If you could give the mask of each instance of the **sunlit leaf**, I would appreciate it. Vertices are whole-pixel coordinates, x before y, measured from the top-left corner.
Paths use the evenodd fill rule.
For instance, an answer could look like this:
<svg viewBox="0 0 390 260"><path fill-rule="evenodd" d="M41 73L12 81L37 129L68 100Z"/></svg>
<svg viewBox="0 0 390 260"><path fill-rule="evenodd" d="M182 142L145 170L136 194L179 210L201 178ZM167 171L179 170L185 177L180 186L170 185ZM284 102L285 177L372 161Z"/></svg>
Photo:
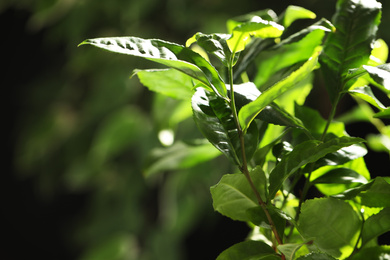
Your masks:
<svg viewBox="0 0 390 260"><path fill-rule="evenodd" d="M282 25L287 28L288 27L295 21L301 19L314 19L316 18L316 14L304 8L297 6L293 5L289 5L279 19L283 21Z"/></svg>
<svg viewBox="0 0 390 260"><path fill-rule="evenodd" d="M289 243L287 244L278 245L277 248L286 258L286 260L293 260L296 252L296 251L305 244L301 243L295 244Z"/></svg>
<svg viewBox="0 0 390 260"><path fill-rule="evenodd" d="M213 89L215 93L225 98L226 98L226 90L225 85L218 73L212 65L200 55L190 49L180 45L156 39L144 39L136 37L112 37L110 38L104 38L88 39L84 41L79 45L91 45L112 52L140 57L162 64L180 71L199 81Z"/></svg>
<svg viewBox="0 0 390 260"><path fill-rule="evenodd" d="M323 53L320 58L324 75L326 86L332 102L335 102L335 99L343 89L343 81L348 73L349 69L358 68L367 63L371 53L373 43L376 37L376 33L380 22L381 10L381 4L374 0L360 1L341 0L337 2L336 11L332 21L336 28L335 32L329 35L325 43Z"/></svg>
<svg viewBox="0 0 390 260"><path fill-rule="evenodd" d="M380 177L376 177L373 184L369 188L369 189L360 193L359 196L361 199L361 204L366 206L373 207L390 207L390 185L384 178Z"/></svg>
<svg viewBox="0 0 390 260"><path fill-rule="evenodd" d="M261 10L242 15L228 19L226 24L229 33L232 33L234 28L243 23L251 21L254 17L259 17L265 20L270 21L276 21L278 18L277 14L274 11L270 9L263 9L265 10Z"/></svg>
<svg viewBox="0 0 390 260"><path fill-rule="evenodd" d="M254 101L244 106L239 112L239 120L242 128L245 132L253 120L266 106L272 103L272 101L284 93L292 88L300 81L306 78L309 74L315 67L317 63L317 59L319 52L315 51L312 57L298 69L292 73L287 77L281 80L277 83L265 91Z"/></svg>
<svg viewBox="0 0 390 260"><path fill-rule="evenodd" d="M216 260L245 260L245 259L249 260L253 259L272 260L279 260L280 258L270 246L263 242L259 241L248 240L248 241L241 242L234 245L224 251L218 256Z"/></svg>
<svg viewBox="0 0 390 260"><path fill-rule="evenodd" d="M298 229L303 237L306 239L314 238L314 243L323 251L335 257L340 257L344 253L344 257L349 255L353 250L361 228L361 221L358 215L348 203L346 202L330 198L323 198L319 199L308 200L303 203L298 225Z"/></svg>
<svg viewBox="0 0 390 260"><path fill-rule="evenodd" d="M337 259L325 253L310 253L304 256L300 256L302 257L297 258L297 260L335 260Z"/></svg>
<svg viewBox="0 0 390 260"><path fill-rule="evenodd" d="M349 90L348 93L349 93L362 99L379 109L384 109L385 107L374 95L370 87L368 86L363 86L365 87L360 87ZM389 75L390 77L390 72Z"/></svg>
<svg viewBox="0 0 390 260"><path fill-rule="evenodd" d="M385 108L383 111L381 111L375 114L374 115L375 118L390 119L390 107Z"/></svg>
<svg viewBox="0 0 390 260"><path fill-rule="evenodd" d="M250 41L250 36L265 38L274 38L279 37L283 34L284 27L272 21L263 20L263 19L255 15L250 21L240 24L233 29L232 37L226 41L232 53L240 52L245 49L246 44Z"/></svg>
<svg viewBox="0 0 390 260"><path fill-rule="evenodd" d="M390 209L389 207L382 210L377 214L371 216L367 219L365 220L361 236L362 238L362 244L363 246L372 239L378 237L378 236L390 231Z"/></svg>
<svg viewBox="0 0 390 260"><path fill-rule="evenodd" d="M250 221L250 218L248 217L247 210L259 206L254 192L245 176L240 173L235 174L227 174L222 177L219 183L210 188L213 200L213 206L215 210L228 217L234 220L246 221ZM264 173L259 175L259 169L250 173L251 177L256 188L258 189L261 196L265 196L265 188L264 187L266 182ZM261 198L265 201L265 197Z"/></svg>
<svg viewBox="0 0 390 260"><path fill-rule="evenodd" d="M140 82L151 90L167 96L169 96L178 99L189 100L192 96L194 92L193 87L198 81L194 81L191 77L185 74L173 69L165 69L163 70L156 69L152 70L136 70L132 73L140 78Z"/></svg>
<svg viewBox="0 0 390 260"><path fill-rule="evenodd" d="M370 66L363 66L363 67L368 73L373 80L375 84L376 84L383 87L388 90L390 90L390 64L388 63L386 64L380 65L376 67Z"/></svg>

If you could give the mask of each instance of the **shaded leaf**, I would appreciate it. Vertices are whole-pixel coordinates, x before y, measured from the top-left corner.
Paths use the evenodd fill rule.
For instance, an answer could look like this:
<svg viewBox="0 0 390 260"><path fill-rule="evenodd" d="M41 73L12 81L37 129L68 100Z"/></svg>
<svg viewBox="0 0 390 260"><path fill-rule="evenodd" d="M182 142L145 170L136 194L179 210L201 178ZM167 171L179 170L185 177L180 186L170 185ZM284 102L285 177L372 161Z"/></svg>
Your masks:
<svg viewBox="0 0 390 260"><path fill-rule="evenodd" d="M222 97L227 98L225 85L218 73L212 65L200 55L190 49L180 45L156 39L144 39L136 37L108 37L104 38L88 39L82 42L79 46L88 44L112 52L140 57L162 64L180 71L201 82L205 85L214 90L214 92Z"/></svg>
<svg viewBox="0 0 390 260"><path fill-rule="evenodd" d="M376 177L372 186L370 186L368 190L364 191L363 191L358 195L361 199L361 204L366 206L373 207L390 207L390 184L382 177Z"/></svg>
<svg viewBox="0 0 390 260"><path fill-rule="evenodd" d="M286 260L293 260L295 255L296 251L304 245L304 243L295 244L289 243L287 244L278 245L277 248L286 258Z"/></svg>
<svg viewBox="0 0 390 260"><path fill-rule="evenodd" d="M390 259L390 246L386 245L382 246L371 247L365 248L360 251L356 254L351 257L350 260L358 260L377 259Z"/></svg>
<svg viewBox="0 0 390 260"><path fill-rule="evenodd" d="M374 0L360 1L341 0L337 2L336 12L332 19L333 24L336 28L335 32L331 33L328 37L324 45L324 50L320 58L324 75L326 86L332 102L335 102L335 99L343 89L344 80L348 73L349 69L357 68L366 64L369 59L371 53L372 47L380 21L381 11L381 4Z"/></svg>
<svg viewBox="0 0 390 260"><path fill-rule="evenodd" d="M298 229L303 237L306 239L314 238L314 243L323 251L335 257L341 257L342 253L341 249L343 248L344 257L351 253L358 238L357 234L360 232L361 225L361 221L358 215L348 203L346 202L330 198L323 198L319 199L308 200L303 203L298 225Z"/></svg>
<svg viewBox="0 0 390 260"><path fill-rule="evenodd" d="M270 174L269 181L269 198L272 199L280 188L285 180L294 173L301 167L309 163L314 162L328 154L336 151L342 148L364 141L363 139L343 136L345 137L335 138L330 140L324 143L314 140L310 140L302 143L294 147L293 151L284 156L281 161L277 164Z"/></svg>
<svg viewBox="0 0 390 260"><path fill-rule="evenodd" d="M386 119L390 119L390 107L388 107L382 111L375 114L374 115L373 117L378 118Z"/></svg>
<svg viewBox="0 0 390 260"><path fill-rule="evenodd" d="M382 210L377 214L371 216L366 220L365 220L363 228L361 238L362 236L362 246L363 246L372 239L377 237L385 233L390 231L390 208L385 208Z"/></svg>
<svg viewBox="0 0 390 260"><path fill-rule="evenodd" d="M241 165L242 154L241 153L241 146L236 125L232 113L230 106L225 101L225 100L205 91L201 88L198 88L192 99L192 103L194 119L198 127L202 133L213 145L230 159L237 165ZM245 147L246 155L249 160L257 148L258 138L259 133L255 124L244 137L246 146Z"/></svg>
<svg viewBox="0 0 390 260"><path fill-rule="evenodd" d="M300 256L302 257L297 258L297 260L335 260L337 259L327 254L323 253L311 253L304 256Z"/></svg>
<svg viewBox="0 0 390 260"><path fill-rule="evenodd" d="M190 144L179 141L173 145L169 147L165 148L156 148L152 150L149 156L146 169L144 171L144 175L148 177L157 173L161 173L165 171L172 170L177 170L184 169L192 167L201 163L212 159L216 157L221 154L208 142L203 142Z"/></svg>
<svg viewBox="0 0 390 260"><path fill-rule="evenodd" d="M263 228L270 229L271 229L271 227L267 217L262 207L260 206L256 206L258 207L251 208L247 210L248 219L254 224ZM275 207L271 205L272 206L267 206L267 209L274 223L276 229L280 237L283 237L285 226L286 228L286 219L280 216Z"/></svg>
<svg viewBox="0 0 390 260"><path fill-rule="evenodd" d="M253 260L257 259L266 260L279 260L280 258L270 246L263 242L259 241L248 240L243 242L238 243L230 247L221 253L217 258L217 260Z"/></svg>
<svg viewBox="0 0 390 260"><path fill-rule="evenodd" d="M283 79L265 91L254 101L244 106L239 112L239 120L242 128L245 132L253 120L266 106L270 104L279 96L295 86L298 82L306 78L315 67L317 63L317 58L320 52L316 51L311 58L298 69L292 73L287 77Z"/></svg>

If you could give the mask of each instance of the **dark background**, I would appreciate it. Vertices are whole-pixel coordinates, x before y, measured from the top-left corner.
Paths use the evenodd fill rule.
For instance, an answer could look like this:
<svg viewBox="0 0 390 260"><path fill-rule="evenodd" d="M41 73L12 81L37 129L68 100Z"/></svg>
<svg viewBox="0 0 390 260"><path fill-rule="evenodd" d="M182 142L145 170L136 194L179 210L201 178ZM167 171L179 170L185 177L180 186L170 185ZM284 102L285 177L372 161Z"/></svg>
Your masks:
<svg viewBox="0 0 390 260"><path fill-rule="evenodd" d="M162 127L154 108L155 97L134 79L127 80L133 68L150 67L150 63L109 54L76 45L85 39L94 37L131 35L149 38L159 38L184 44L185 40L198 31L209 33L224 32L226 19L260 9L271 8L279 15L287 6L287 2L280 0L268 1L197 1L163 0L135 1L56 1L38 0L34 1L4 1L0 4L1 44L3 66L2 73L5 127L4 171L2 183L2 229L3 240L0 258L14 260L31 258L48 259L97 259L96 254L104 258L104 253L116 252L118 259L136 259L137 255L145 259L206 259L212 259L229 246L244 239L248 231L245 224L231 221L213 212L207 188L214 184L229 166L216 167L227 163L223 158L190 171L181 173L191 177L175 177L167 172L162 179L145 182L140 175L149 150L159 144L154 130ZM101 145L97 140L105 126L114 120L124 107L130 110L129 115L135 115L137 119L129 123L132 127L129 136L123 137L129 144L108 155L95 154L93 147ZM190 208L193 216L180 216L181 226L171 227L161 219L161 197L165 198L164 182L176 183L178 205L196 204ZM314 11L318 16L330 19L334 9L335 1L304 0L288 2ZM366 157L367 165L374 175L389 175L389 154L380 152ZM385 26L389 24L390 4L383 1L383 14L379 36L390 42L390 35ZM364 137L375 130L366 124L356 123L347 128L350 135ZM312 104L326 116L329 111L326 100ZM340 114L354 103L346 98L341 107ZM193 173L214 167L211 175ZM119 251L120 245L128 245L127 254ZM133 252L137 248L148 250L147 254ZM201 201L198 205L189 198L195 196Z"/></svg>

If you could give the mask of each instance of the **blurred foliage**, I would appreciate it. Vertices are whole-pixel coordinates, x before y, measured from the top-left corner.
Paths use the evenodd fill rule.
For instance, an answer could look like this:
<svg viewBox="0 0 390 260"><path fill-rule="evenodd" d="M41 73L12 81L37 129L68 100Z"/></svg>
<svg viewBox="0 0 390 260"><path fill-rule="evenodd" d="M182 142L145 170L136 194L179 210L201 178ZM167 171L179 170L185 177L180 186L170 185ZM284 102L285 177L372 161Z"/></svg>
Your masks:
<svg viewBox="0 0 390 260"><path fill-rule="evenodd" d="M76 48L83 39L105 36L131 35L147 38L159 38L182 43L197 31L208 32L226 32L225 21L231 17L266 8L270 8L279 13L291 4L300 5L315 12L320 17L329 17L333 11L335 1L304 0L298 1L263 1L247 0L236 1L208 0L193 1L187 0L138 0L134 1L118 0L114 1L70 0L2 0L0 4L0 15L12 20L7 31L9 35L35 40L30 43L17 40L12 47L17 58L11 64L9 77L16 76L11 86L17 89L15 100L19 112L16 116L14 172L19 178L32 180L38 199L51 204L58 203L60 196L87 194L83 208L70 218L62 235L67 239L64 246L72 257L83 260L110 259L196 259L194 255L189 255L184 246L186 237L201 225L206 227L205 219L214 220L209 187L217 182L222 174L230 171L228 162L222 157L196 166L183 164L173 161L163 162L161 167L153 170L165 173L143 178L149 162L157 162L153 156L165 153L164 141L157 138L163 129L174 135L175 144L190 145L200 134L196 128L186 105L176 100L152 94L135 79L129 79L132 69L150 66L142 60L103 53L92 48ZM390 42L389 30L380 30L385 41ZM383 1L383 13L390 14L390 4ZM389 16L385 16L381 24L390 24ZM207 252L196 252L200 255L211 257ZM47 259L43 253L39 259Z"/></svg>

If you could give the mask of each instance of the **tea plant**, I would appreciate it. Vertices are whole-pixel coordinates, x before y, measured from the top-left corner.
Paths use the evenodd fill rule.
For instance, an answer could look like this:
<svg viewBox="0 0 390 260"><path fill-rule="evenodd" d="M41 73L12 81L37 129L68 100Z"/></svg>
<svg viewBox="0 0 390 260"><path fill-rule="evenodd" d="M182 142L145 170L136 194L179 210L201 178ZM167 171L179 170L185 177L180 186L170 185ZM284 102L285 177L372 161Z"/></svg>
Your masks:
<svg viewBox="0 0 390 260"><path fill-rule="evenodd" d="M390 95L390 64L386 64L388 52L387 45L376 36L381 16L381 4L373 0L339 0L332 22L322 19L308 27L294 33L287 30L296 19L315 19L315 13L296 6L289 6L280 17L271 10L263 10L232 19L227 22L228 34L219 33L211 34L197 33L187 41L185 46L157 39L143 39L135 37L119 37L88 39L79 45L90 45L113 52L140 57L169 67L163 69L137 70L133 72L150 90L192 103L193 118L204 137L237 167L238 173L223 175L220 181L211 188L214 209L229 218L248 223L252 230L247 240L232 246L221 253L217 259L369 259L381 259L390 255L390 247L377 244L377 237L390 231L390 180L386 177L371 178L363 158L367 152L362 138L348 136L343 121L335 120L336 110L343 96L350 95L357 101L357 107L344 117L362 118L373 123L379 133L377 138L382 138L381 148L389 153L390 128L381 120L390 118L390 110L377 99L372 88ZM331 105L331 112L326 120L315 110L304 105L307 96L313 88L313 78L322 74ZM214 158L216 154L208 151L208 146L202 143L180 146L181 164L189 157L195 157L186 167ZM324 196L307 200L308 191L314 185ZM304 177L305 182L301 191L296 191L297 182ZM389 173L388 162L384 162L385 171Z"/></svg>

